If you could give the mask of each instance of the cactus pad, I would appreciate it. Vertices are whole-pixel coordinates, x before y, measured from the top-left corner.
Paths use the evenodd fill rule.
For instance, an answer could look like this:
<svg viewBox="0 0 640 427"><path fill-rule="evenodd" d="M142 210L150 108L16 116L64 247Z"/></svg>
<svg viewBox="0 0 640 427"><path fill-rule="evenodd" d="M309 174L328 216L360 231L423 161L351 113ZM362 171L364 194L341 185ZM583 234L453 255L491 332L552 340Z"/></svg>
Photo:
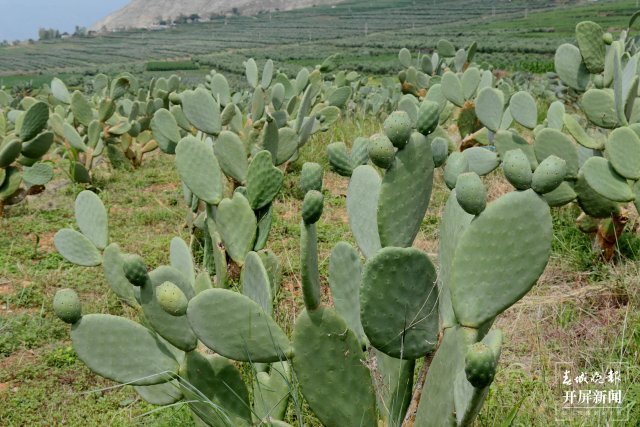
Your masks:
<svg viewBox="0 0 640 427"><path fill-rule="evenodd" d="M225 199L220 202L216 218L217 227L225 246L225 248L229 255L241 267L247 254L253 247L257 231L257 220L253 211L249 203L245 197L239 193L235 192L232 199ZM270 161L269 162L269 167L273 167Z"/></svg>
<svg viewBox="0 0 640 427"><path fill-rule="evenodd" d="M459 152L453 152L449 157L445 166L444 173L444 180L448 188L452 189L456 187L456 183L459 176L460 175L469 171L469 164L467 158L463 153Z"/></svg>
<svg viewBox="0 0 640 427"><path fill-rule="evenodd" d="M176 164L180 178L195 195L202 200L210 204L218 204L222 198L223 189L222 186L222 174L217 160L211 148L194 137L189 136L180 141L176 149Z"/></svg>
<svg viewBox="0 0 640 427"><path fill-rule="evenodd" d="M535 191L540 194L544 194L555 190L564 180L567 174L567 163L562 159L554 155L550 155L540 163L534 172L531 187Z"/></svg>
<svg viewBox="0 0 640 427"><path fill-rule="evenodd" d="M438 323L436 276L435 268L425 253L413 248L384 248L368 261L365 266L360 293L362 326L373 347L393 357L404 359L416 359L435 349L437 343Z"/></svg>
<svg viewBox="0 0 640 427"><path fill-rule="evenodd" d="M259 305L247 297L232 291L221 289L212 289L201 292L190 301L187 313L191 326L200 340L208 347L221 355L234 360L252 362L268 363L281 361L293 354L288 338L280 328L263 310Z"/></svg>
<svg viewBox="0 0 640 427"><path fill-rule="evenodd" d="M429 100L424 100L420 105L416 127L417 131L424 135L429 135L435 130L438 124L441 110L440 106L437 102Z"/></svg>
<svg viewBox="0 0 640 427"><path fill-rule="evenodd" d="M77 224L83 234L89 238L98 249L104 249L108 243L108 223L107 212L100 198L95 193L85 190L78 195L75 202L75 215Z"/></svg>
<svg viewBox="0 0 640 427"><path fill-rule="evenodd" d="M635 196L626 180L615 171L609 161L601 157L591 157L586 161L581 170L581 172L589 186L597 193L606 198L616 202L628 202L634 200Z"/></svg>
<svg viewBox="0 0 640 427"><path fill-rule="evenodd" d="M165 282L156 288L156 297L158 302L164 311L173 316L182 316L186 313L188 302L187 298L178 286L170 282Z"/></svg>
<svg viewBox="0 0 640 427"><path fill-rule="evenodd" d="M242 291L244 295L248 297L259 305L267 315L272 315L272 290L268 273L263 263L261 257L254 251L248 253L241 274Z"/></svg>
<svg viewBox="0 0 640 427"><path fill-rule="evenodd" d="M429 142L419 134L414 134L405 148L396 154L396 161L383 178L380 192L377 215L378 223L378 229L382 246L388 246L407 247L411 245L418 232L428 206L432 190L434 165Z"/></svg>
<svg viewBox="0 0 640 427"><path fill-rule="evenodd" d="M353 164L348 152L345 142L335 142L327 145L327 153L329 162L332 170L342 176L351 176L353 169Z"/></svg>
<svg viewBox="0 0 640 427"><path fill-rule="evenodd" d="M248 170L247 154L242 141L239 136L232 132L228 131L222 131L214 143L214 152L216 157L223 172L228 176L232 178L237 182L243 184L247 178L247 168Z"/></svg>
<svg viewBox="0 0 640 427"><path fill-rule="evenodd" d="M135 385L150 385L162 383L169 381L173 373L178 373L178 364L171 352L163 342L157 338L155 334L139 324L127 319L115 316L102 314L90 314L84 316L71 327L71 335L74 349L80 358L88 368L99 375L117 382Z"/></svg>
<svg viewBox="0 0 640 427"><path fill-rule="evenodd" d="M481 123L490 130L494 132L498 131L502 120L504 105L504 96L502 91L490 87L486 87L479 91L476 101L476 114Z"/></svg>
<svg viewBox="0 0 640 427"><path fill-rule="evenodd" d="M384 130L385 134L395 147L402 149L406 144L408 142L412 132L412 123L408 114L403 111L395 111L388 116L384 123Z"/></svg>
<svg viewBox="0 0 640 427"><path fill-rule="evenodd" d="M636 133L628 127L615 129L610 135L605 144L606 152L607 157L612 166L619 174L628 179L635 180L640 179L640 139Z"/></svg>
<svg viewBox="0 0 640 427"><path fill-rule="evenodd" d="M102 256L93 243L84 235L72 229L61 229L54 235L54 244L59 253L68 261L74 264L89 267L100 265L102 262Z"/></svg>
<svg viewBox="0 0 640 427"><path fill-rule="evenodd" d="M349 219L350 228L361 251L365 257L370 258L381 248L380 237L378 233L378 227L375 213L377 209L380 191L381 179L376 170L372 166L364 165L356 168L352 175L347 192L347 200L346 202Z"/></svg>
<svg viewBox="0 0 640 427"><path fill-rule="evenodd" d="M284 418L288 405L291 381L290 366L288 362L278 362L270 365L270 372L257 372L253 388L254 405L253 410L256 416L259 420L272 419L280 420Z"/></svg>
<svg viewBox="0 0 640 427"><path fill-rule="evenodd" d="M247 175L247 190L249 203L253 209L260 209L271 203L281 188L284 181L284 173L279 169L273 166L271 155L269 151L263 150L256 154L250 164Z"/></svg>
<svg viewBox="0 0 640 427"><path fill-rule="evenodd" d="M532 190L521 192L509 193L489 205L470 225L461 238L453 260L450 287L453 306L456 317L463 326L478 327L499 314L517 301L530 290L546 267L551 250L552 232L551 216L548 205Z"/></svg>
<svg viewBox="0 0 640 427"><path fill-rule="evenodd" d="M447 140L441 137L435 137L431 143L431 148L435 167L439 167L445 164L447 160L449 153L449 146Z"/></svg>
<svg viewBox="0 0 640 427"><path fill-rule="evenodd" d="M605 63L605 44L603 39L604 31L601 26L594 22L590 21L583 21L576 25L575 32L577 43L585 65L591 74L598 74L604 71Z"/></svg>
<svg viewBox="0 0 640 427"><path fill-rule="evenodd" d="M326 426L355 427L376 425L376 402L369 370L365 365L365 357L358 339L333 309L322 307L312 312L303 311L296 322L293 335L295 354L293 361L293 367L305 398L320 421Z"/></svg>
<svg viewBox="0 0 640 427"><path fill-rule="evenodd" d="M323 169L318 163L306 162L303 165L300 176L300 181L299 186L303 193L307 194L306 193L311 190L322 191L323 177Z"/></svg>
<svg viewBox="0 0 640 427"><path fill-rule="evenodd" d="M597 126L609 129L615 128L619 123L618 116L616 111L615 102L613 91L606 89L590 89L583 95L580 105L585 114L590 121Z"/></svg>
<svg viewBox="0 0 640 427"><path fill-rule="evenodd" d="M181 95L182 107L184 114L191 124L197 129L205 133L216 135L221 131L221 125L220 108L210 92L202 87L200 87L195 90L184 91Z"/></svg>
<svg viewBox="0 0 640 427"><path fill-rule="evenodd" d="M533 145L535 154L538 162L541 162L553 154L566 162L566 171L569 177L576 177L579 168L578 153L575 146L568 137L561 132L555 129L543 129L537 134Z"/></svg>
<svg viewBox="0 0 640 427"><path fill-rule="evenodd" d="M509 105L509 110L514 120L526 128L533 129L537 124L538 115L536 102L532 96L526 91L519 91L511 97Z"/></svg>
<svg viewBox="0 0 640 427"><path fill-rule="evenodd" d="M556 50L554 63L556 72L562 81L570 87L579 91L584 91L590 80L590 74L583 61L580 50L576 46L569 44L563 44Z"/></svg>

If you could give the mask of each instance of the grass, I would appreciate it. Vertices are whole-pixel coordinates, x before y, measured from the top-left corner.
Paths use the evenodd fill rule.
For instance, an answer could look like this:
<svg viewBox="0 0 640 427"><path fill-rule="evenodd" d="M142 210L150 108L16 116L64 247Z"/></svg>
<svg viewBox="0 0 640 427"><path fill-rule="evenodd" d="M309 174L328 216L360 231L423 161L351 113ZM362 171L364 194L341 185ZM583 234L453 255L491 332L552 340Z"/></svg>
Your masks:
<svg viewBox="0 0 640 427"><path fill-rule="evenodd" d="M188 410L177 406L152 413L153 407L142 402L129 387L110 388L113 384L90 373L76 357L70 346L67 326L53 317L50 301L58 288L71 287L79 292L86 312L99 312L130 316L134 314L109 293L100 269L73 267L56 254L51 238L58 229L73 224L72 201L80 188L57 180L46 193L10 209L2 222L0 261L0 293L4 303L0 318L0 425L191 425ZM531 293L500 317L497 324L506 333L503 355L494 386L476 424L497 425L518 410L513 425L555 425L562 397L558 389L557 362L569 362L578 367L596 368L619 360L630 366L623 383L627 403L639 395L640 313L638 306L640 238L630 233L622 236L620 246L628 256L614 265L602 265L591 255L589 239L572 224L578 212L573 206L555 211L553 253L547 271ZM98 169L96 185L109 211L111 240L119 243L125 252L141 253L150 266L168 263L168 243L173 236L189 237L184 225L184 203L171 157L152 154L137 171L112 170L104 166ZM302 152L301 159L290 167L279 202L275 206L276 215L269 246L279 257L283 273L274 316L285 332L291 334L293 322L303 307L298 269L300 193L296 186L303 161L319 161L327 171L325 148L330 141L345 140L349 146L357 135L379 131L379 122L354 116L332 130L313 139ZM339 240L351 241L345 210L346 180L328 171L325 175L325 213L319 224L319 255L324 301L331 303L326 280L330 250ZM447 194L438 172L431 204L415 244L431 254L437 251L438 224ZM567 425L584 426L612 421L611 413L571 413ZM306 425L319 425L303 402L300 410ZM287 418L294 425L300 424L297 412L291 404ZM640 410L633 406L631 423L640 421ZM247 380L253 374L244 369Z"/></svg>

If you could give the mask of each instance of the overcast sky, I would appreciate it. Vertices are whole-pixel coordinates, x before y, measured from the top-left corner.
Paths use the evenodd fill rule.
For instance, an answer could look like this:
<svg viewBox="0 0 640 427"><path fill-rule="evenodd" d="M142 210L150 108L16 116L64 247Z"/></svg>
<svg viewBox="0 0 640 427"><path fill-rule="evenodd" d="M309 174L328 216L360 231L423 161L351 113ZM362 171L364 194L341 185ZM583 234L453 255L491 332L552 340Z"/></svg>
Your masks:
<svg viewBox="0 0 640 427"><path fill-rule="evenodd" d="M58 29L62 32L73 32L76 25L88 27L109 14L127 4L130 0L0 0L0 40L14 40L19 39L38 38L38 29L42 27Z"/></svg>

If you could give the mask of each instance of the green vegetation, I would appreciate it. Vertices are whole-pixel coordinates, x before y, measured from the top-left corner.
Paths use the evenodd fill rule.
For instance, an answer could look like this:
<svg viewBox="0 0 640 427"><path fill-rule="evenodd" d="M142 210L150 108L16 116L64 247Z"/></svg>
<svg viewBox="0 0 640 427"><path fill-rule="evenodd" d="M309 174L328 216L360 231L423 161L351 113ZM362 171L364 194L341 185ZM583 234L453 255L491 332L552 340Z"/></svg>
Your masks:
<svg viewBox="0 0 640 427"><path fill-rule="evenodd" d="M190 60L185 61L151 61L147 63L146 67L146 71L169 71L192 70L198 70L199 68L198 64Z"/></svg>
<svg viewBox="0 0 640 427"><path fill-rule="evenodd" d="M0 318L0 417L2 425L59 424L290 426L294 425L387 426L446 424L453 425L640 424L638 351L640 164L640 44L625 31L586 21L560 30L567 37L548 53L544 45L523 47L529 65L550 54L554 72L532 77L527 70L500 73L485 63L486 50L468 36L438 37L427 50L400 30L377 48L399 50L380 79L344 61L356 36L338 38L331 47L340 52L293 70L261 55L229 66L230 80L216 66L197 85L163 68L199 64L203 61L150 61L155 78L128 72L88 75L77 91L56 77L39 89L27 84L0 93L0 247L0 294L5 302ZM603 373L617 368L622 404L588 410L564 409L566 396L565 375ZM354 0L336 7L274 15L339 19L422 10L412 2L382 2L373 8ZM474 1L465 8L450 6L447 16L478 23L486 4ZM524 4L514 1L503 13L514 19ZM521 49L514 44L489 46L493 53ZM367 35L366 43L389 32Z"/></svg>

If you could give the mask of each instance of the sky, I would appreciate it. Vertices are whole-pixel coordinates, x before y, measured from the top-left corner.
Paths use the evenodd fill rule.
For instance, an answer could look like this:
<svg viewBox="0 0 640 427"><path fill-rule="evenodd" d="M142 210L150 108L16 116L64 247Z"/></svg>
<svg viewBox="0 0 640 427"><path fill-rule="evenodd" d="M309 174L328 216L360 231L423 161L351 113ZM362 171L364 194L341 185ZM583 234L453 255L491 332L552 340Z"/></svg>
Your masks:
<svg viewBox="0 0 640 427"><path fill-rule="evenodd" d="M59 29L61 33L66 31L72 33L76 25L89 27L102 18L117 10L129 2L129 0L0 0L0 40L22 40L31 38L38 39L38 29L42 27Z"/></svg>

